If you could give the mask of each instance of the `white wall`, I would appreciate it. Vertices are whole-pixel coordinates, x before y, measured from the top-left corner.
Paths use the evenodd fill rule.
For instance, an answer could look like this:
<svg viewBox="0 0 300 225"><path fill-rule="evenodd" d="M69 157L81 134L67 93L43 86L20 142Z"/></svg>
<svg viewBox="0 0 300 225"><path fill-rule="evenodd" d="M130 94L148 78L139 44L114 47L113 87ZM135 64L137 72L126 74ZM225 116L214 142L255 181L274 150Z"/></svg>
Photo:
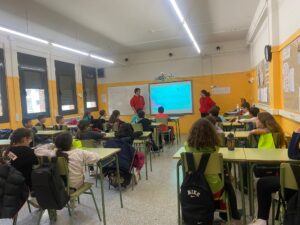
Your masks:
<svg viewBox="0 0 300 225"><path fill-rule="evenodd" d="M119 61L123 61L124 66L105 68L105 78L100 80L103 83L108 83L126 81L134 81L153 80L159 76L161 72L181 77L188 76L194 76L214 74L220 74L245 71L249 70L250 66L250 62L249 51L246 45L245 41L235 41L229 42L211 44L206 46L202 46L202 51L201 55L198 55L193 47L160 50L148 52L126 55L119 57ZM221 46L221 52L216 52L216 46ZM171 57L167 56L170 52L174 55ZM123 60L126 58L130 59L127 63Z"/></svg>
<svg viewBox="0 0 300 225"><path fill-rule="evenodd" d="M276 0L278 1L279 13L279 39L280 43L282 43L288 39L288 38L300 28L300 15L299 11L300 7L300 1L298 0Z"/></svg>

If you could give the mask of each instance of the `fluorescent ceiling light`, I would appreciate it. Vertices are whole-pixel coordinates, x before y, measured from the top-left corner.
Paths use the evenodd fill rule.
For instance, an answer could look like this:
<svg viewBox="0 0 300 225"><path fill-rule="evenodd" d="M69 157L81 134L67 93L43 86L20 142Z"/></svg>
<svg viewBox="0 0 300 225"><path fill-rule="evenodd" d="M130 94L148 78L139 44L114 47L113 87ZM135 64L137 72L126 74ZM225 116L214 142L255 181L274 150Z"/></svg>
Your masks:
<svg viewBox="0 0 300 225"><path fill-rule="evenodd" d="M45 40L35 37L22 33L12 30L2 27L0 27L0 31L3 31L8 33L13 34L17 36L23 37L29 39L42 43L47 44L49 44L49 42Z"/></svg>
<svg viewBox="0 0 300 225"><path fill-rule="evenodd" d="M201 52L200 48L193 35L190 29L181 12L175 0L170 0L171 3L179 19L186 31L194 46L199 54L201 53Z"/></svg>
<svg viewBox="0 0 300 225"><path fill-rule="evenodd" d="M113 64L115 62L109 59L104 58L96 55L91 54L90 56L93 58L106 62Z"/></svg>
<svg viewBox="0 0 300 225"><path fill-rule="evenodd" d="M53 45L55 47L59 48L73 52L86 56L90 55L89 54L85 52L71 48L58 44L54 43L51 43L51 45Z"/></svg>

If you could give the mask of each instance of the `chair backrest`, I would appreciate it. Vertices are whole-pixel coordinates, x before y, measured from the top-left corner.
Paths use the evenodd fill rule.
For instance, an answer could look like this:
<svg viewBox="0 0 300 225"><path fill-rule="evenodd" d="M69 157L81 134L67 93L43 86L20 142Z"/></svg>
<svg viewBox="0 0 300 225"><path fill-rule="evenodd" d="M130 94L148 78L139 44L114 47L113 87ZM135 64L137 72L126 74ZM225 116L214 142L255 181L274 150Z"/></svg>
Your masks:
<svg viewBox="0 0 300 225"><path fill-rule="evenodd" d="M119 123L114 123L112 126L112 131L114 132L118 131L119 127Z"/></svg>
<svg viewBox="0 0 300 225"><path fill-rule="evenodd" d="M160 123L164 125L168 125L168 120L170 119L166 118L157 118L156 121L158 123Z"/></svg>
<svg viewBox="0 0 300 225"><path fill-rule="evenodd" d="M298 186L292 169L290 163L281 163L280 168L280 185L282 189L289 188L287 189L298 190Z"/></svg>
<svg viewBox="0 0 300 225"><path fill-rule="evenodd" d="M220 147L225 147L226 143L225 142L226 138L225 137L225 133L224 132L222 133L218 133L218 134L220 141Z"/></svg>
<svg viewBox="0 0 300 225"><path fill-rule="evenodd" d="M60 176L65 177L66 179L67 191L69 195L70 188L69 183L69 173L68 164L67 160L63 157L57 157L57 161L56 166L57 166L57 170Z"/></svg>
<svg viewBox="0 0 300 225"><path fill-rule="evenodd" d="M256 148L258 147L259 135L254 134L250 134L248 137L248 147L251 148Z"/></svg>
<svg viewBox="0 0 300 225"><path fill-rule="evenodd" d="M206 169L204 174L209 175L224 175L223 160L222 154L218 153L211 153L210 156ZM199 164L203 153L193 153L194 161L196 169L197 168L199 167ZM184 175L187 171L187 164L186 153L181 153L181 157L184 173ZM222 179L223 181L225 180L223 179Z"/></svg>
<svg viewBox="0 0 300 225"><path fill-rule="evenodd" d="M135 124L131 124L134 130L134 132L141 131L143 131L143 127L141 123L137 123Z"/></svg>

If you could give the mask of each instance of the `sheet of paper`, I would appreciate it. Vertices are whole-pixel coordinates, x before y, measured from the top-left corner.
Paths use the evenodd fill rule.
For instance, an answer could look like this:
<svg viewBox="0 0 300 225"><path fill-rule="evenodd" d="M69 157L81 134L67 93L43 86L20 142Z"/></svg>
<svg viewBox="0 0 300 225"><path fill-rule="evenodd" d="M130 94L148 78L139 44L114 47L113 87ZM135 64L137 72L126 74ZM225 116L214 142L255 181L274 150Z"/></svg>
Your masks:
<svg viewBox="0 0 300 225"><path fill-rule="evenodd" d="M294 68L290 68L288 76L289 82L289 92L295 92L295 87L294 87L295 85L294 80L294 76L295 72Z"/></svg>
<svg viewBox="0 0 300 225"><path fill-rule="evenodd" d="M289 65L288 63L284 63L283 68L283 82L284 92L287 93L289 92Z"/></svg>
<svg viewBox="0 0 300 225"><path fill-rule="evenodd" d="M289 46L287 46L287 47L283 49L282 54L282 60L285 61L290 58L291 51L291 47Z"/></svg>
<svg viewBox="0 0 300 225"><path fill-rule="evenodd" d="M229 87L215 87L214 89L213 87L212 93L216 95L219 94L230 94L231 92L231 88Z"/></svg>
<svg viewBox="0 0 300 225"><path fill-rule="evenodd" d="M102 102L105 103L107 102L107 98L105 94L102 94L101 97Z"/></svg>

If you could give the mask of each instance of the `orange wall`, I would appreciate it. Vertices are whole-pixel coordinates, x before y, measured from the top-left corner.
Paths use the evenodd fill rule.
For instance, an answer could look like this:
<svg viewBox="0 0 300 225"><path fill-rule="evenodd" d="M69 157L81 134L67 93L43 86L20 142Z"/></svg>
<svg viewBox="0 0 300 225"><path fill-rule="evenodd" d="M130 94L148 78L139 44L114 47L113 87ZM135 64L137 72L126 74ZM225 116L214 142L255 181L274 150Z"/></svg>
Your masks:
<svg viewBox="0 0 300 225"><path fill-rule="evenodd" d="M194 121L200 118L199 107L199 102L200 92L202 89L211 90L211 86L215 85L219 87L231 87L231 93L227 95L213 95L212 97L215 102L221 107L221 111L223 112L234 109L237 106L235 105L240 103L240 98L244 97L251 100L251 90L254 84L249 84L248 81L251 76L251 72L242 72L238 73L234 73L218 75L208 76L194 76L190 77L178 78L175 80L192 80L193 92L193 101L194 113L191 115L185 115L180 119L181 133L187 133L192 125ZM140 81L138 82L125 82L105 84L99 84L98 87L99 92L100 108L108 111L108 106L107 102L103 102L100 95L105 95L107 99L107 92L109 87L120 86L128 86L133 85L153 83L153 81ZM126 121L130 121L131 116L123 116L122 119Z"/></svg>

